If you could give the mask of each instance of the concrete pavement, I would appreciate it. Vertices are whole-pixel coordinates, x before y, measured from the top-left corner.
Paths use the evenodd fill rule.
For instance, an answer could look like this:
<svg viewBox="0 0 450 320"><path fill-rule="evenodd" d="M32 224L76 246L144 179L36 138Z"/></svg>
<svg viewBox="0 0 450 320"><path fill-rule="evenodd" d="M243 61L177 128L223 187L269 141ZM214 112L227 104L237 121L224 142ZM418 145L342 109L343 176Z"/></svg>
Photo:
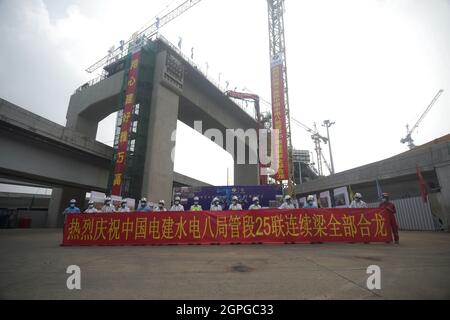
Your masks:
<svg viewBox="0 0 450 320"><path fill-rule="evenodd" d="M258 245L154 246L120 247L61 247L62 231L58 229L0 229L0 299L7 299L450 299L450 233L400 232L400 246L381 244ZM66 286L66 268L70 265L78 265L81 269L81 290L68 290ZM366 286L368 265L378 265L381 269L381 290L369 291Z"/></svg>

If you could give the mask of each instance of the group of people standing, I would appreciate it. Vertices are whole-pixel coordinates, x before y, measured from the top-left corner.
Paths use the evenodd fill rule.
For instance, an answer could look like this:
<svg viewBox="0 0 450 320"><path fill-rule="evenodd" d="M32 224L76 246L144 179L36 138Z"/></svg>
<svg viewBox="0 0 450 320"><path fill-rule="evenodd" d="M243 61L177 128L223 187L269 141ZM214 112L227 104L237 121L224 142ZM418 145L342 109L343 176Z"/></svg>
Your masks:
<svg viewBox="0 0 450 320"><path fill-rule="evenodd" d="M149 206L146 198L142 198L136 212L162 212L169 211L174 212L185 211L184 207L181 203L181 198L177 195L170 210L166 209L164 200L160 200L155 207ZM120 207L116 208L112 203L112 198L106 197L103 207L99 211L95 206L94 200L89 201L88 207L83 213L126 213L131 211L127 204L126 200L121 201ZM398 226L395 215L396 211L395 205L389 201L389 193L382 193L382 201L379 206L387 211L396 245L399 243ZM349 208L368 208L367 204L363 201L361 193L356 193L354 196ZM295 209L296 207L290 195L286 195L282 204L278 209ZM76 199L70 200L69 207L64 210L64 214L81 213L81 211L76 205ZM244 209L239 202L239 198L233 195L231 205L230 203L228 210L233 211L239 211ZM220 203L220 199L216 196L213 200L209 209L211 211L223 211L224 209ZM202 211L204 210L200 204L198 197L193 197L193 204L190 208L190 211ZM314 196L309 195L306 202L302 208L316 208L318 207L314 200ZM258 197L252 199L253 203L249 206L248 210L258 210L262 209Z"/></svg>

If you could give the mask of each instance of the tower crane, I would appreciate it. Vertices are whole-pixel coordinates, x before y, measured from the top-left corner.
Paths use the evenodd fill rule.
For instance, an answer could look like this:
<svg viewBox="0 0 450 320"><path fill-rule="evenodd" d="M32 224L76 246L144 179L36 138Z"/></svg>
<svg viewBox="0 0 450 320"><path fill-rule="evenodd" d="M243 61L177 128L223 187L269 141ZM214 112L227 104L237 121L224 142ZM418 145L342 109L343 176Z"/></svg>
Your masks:
<svg viewBox="0 0 450 320"><path fill-rule="evenodd" d="M286 144L288 161L287 162L288 168L286 168L288 172L288 188L287 192L291 195L294 195L294 178L293 155L293 150L291 136L291 130L288 88L288 82L286 56L284 28L284 0L267 0L268 8L269 42L271 67L276 66L280 67L281 77L275 77L273 68L271 73L272 95L272 108L277 101L280 105L280 109L285 113L283 116L285 122L286 132L286 141L280 141ZM277 115L273 115L273 119L275 119ZM279 129L275 125L274 129Z"/></svg>
<svg viewBox="0 0 450 320"><path fill-rule="evenodd" d="M440 89L429 105L421 116L416 123L410 130L409 125L406 125L407 130L407 134L405 138L401 139L400 143L405 144L406 142L410 150L415 148L416 147L414 143L414 141L411 136L414 131L415 131L426 116L437 101L440 98L441 94L445 91L442 89Z"/></svg>
<svg viewBox="0 0 450 320"><path fill-rule="evenodd" d="M312 129L307 126L296 119L292 117L291 118L292 122L302 128L308 132L312 134L311 138L314 142L317 160L317 166L319 176L323 176L323 169L322 160L325 165L330 173L332 173L332 169L326 159L322 152L321 144L322 142L326 144L328 143L329 139L319 134L317 128L316 124L314 124L314 129Z"/></svg>

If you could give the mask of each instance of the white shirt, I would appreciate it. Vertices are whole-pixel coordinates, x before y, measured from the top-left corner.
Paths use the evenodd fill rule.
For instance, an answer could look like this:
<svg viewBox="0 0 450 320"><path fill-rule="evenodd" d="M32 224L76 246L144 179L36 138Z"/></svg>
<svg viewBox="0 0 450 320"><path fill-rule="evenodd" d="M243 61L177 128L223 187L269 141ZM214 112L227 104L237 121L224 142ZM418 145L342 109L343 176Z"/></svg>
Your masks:
<svg viewBox="0 0 450 320"><path fill-rule="evenodd" d="M102 212L108 213L112 213L116 211L115 207L112 205L104 205L102 208Z"/></svg>
<svg viewBox="0 0 450 320"><path fill-rule="evenodd" d="M362 200L358 201L353 200L350 205L349 208L368 208L367 204L363 201Z"/></svg>
<svg viewBox="0 0 450 320"><path fill-rule="evenodd" d="M164 212L168 210L165 208L160 209L159 206L155 206L153 211L158 212ZM170 210L173 211L178 211L176 210ZM180 211L185 211L183 210L177 210Z"/></svg>
<svg viewBox="0 0 450 320"><path fill-rule="evenodd" d="M222 207L219 205L217 205L217 206L213 204L212 206L211 204L210 211L222 211Z"/></svg>
<svg viewBox="0 0 450 320"><path fill-rule="evenodd" d="M93 208L89 208L84 211L84 213L98 213L98 211L94 206Z"/></svg>
<svg viewBox="0 0 450 320"><path fill-rule="evenodd" d="M261 205L252 204L249 208L249 210L258 210L262 209Z"/></svg>
<svg viewBox="0 0 450 320"><path fill-rule="evenodd" d="M241 204L237 203L238 204L232 204L229 206L229 210L234 211L238 211L243 210Z"/></svg>
<svg viewBox="0 0 450 320"><path fill-rule="evenodd" d="M116 211L118 212L122 212L122 213L126 212L130 212L130 209L127 207L123 208L121 207Z"/></svg>
<svg viewBox="0 0 450 320"><path fill-rule="evenodd" d="M287 204L289 203L285 202L278 208L281 209L295 209L295 205L293 203Z"/></svg>
<svg viewBox="0 0 450 320"><path fill-rule="evenodd" d="M173 205L170 210L171 211L184 211L184 207L180 204L176 205Z"/></svg>

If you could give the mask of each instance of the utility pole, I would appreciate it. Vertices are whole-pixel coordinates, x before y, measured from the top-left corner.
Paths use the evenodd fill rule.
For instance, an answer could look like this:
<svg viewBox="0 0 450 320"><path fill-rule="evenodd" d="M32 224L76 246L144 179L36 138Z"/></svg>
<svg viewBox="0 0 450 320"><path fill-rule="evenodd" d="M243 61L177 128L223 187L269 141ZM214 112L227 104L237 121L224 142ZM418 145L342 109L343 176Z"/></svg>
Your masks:
<svg viewBox="0 0 450 320"><path fill-rule="evenodd" d="M327 136L328 140L330 157L331 167L331 174L335 174L334 163L332 153L331 142L329 133L329 129L333 124L334 126L335 122L330 122L330 120L325 120L323 124L324 128L325 126L327 130Z"/></svg>

